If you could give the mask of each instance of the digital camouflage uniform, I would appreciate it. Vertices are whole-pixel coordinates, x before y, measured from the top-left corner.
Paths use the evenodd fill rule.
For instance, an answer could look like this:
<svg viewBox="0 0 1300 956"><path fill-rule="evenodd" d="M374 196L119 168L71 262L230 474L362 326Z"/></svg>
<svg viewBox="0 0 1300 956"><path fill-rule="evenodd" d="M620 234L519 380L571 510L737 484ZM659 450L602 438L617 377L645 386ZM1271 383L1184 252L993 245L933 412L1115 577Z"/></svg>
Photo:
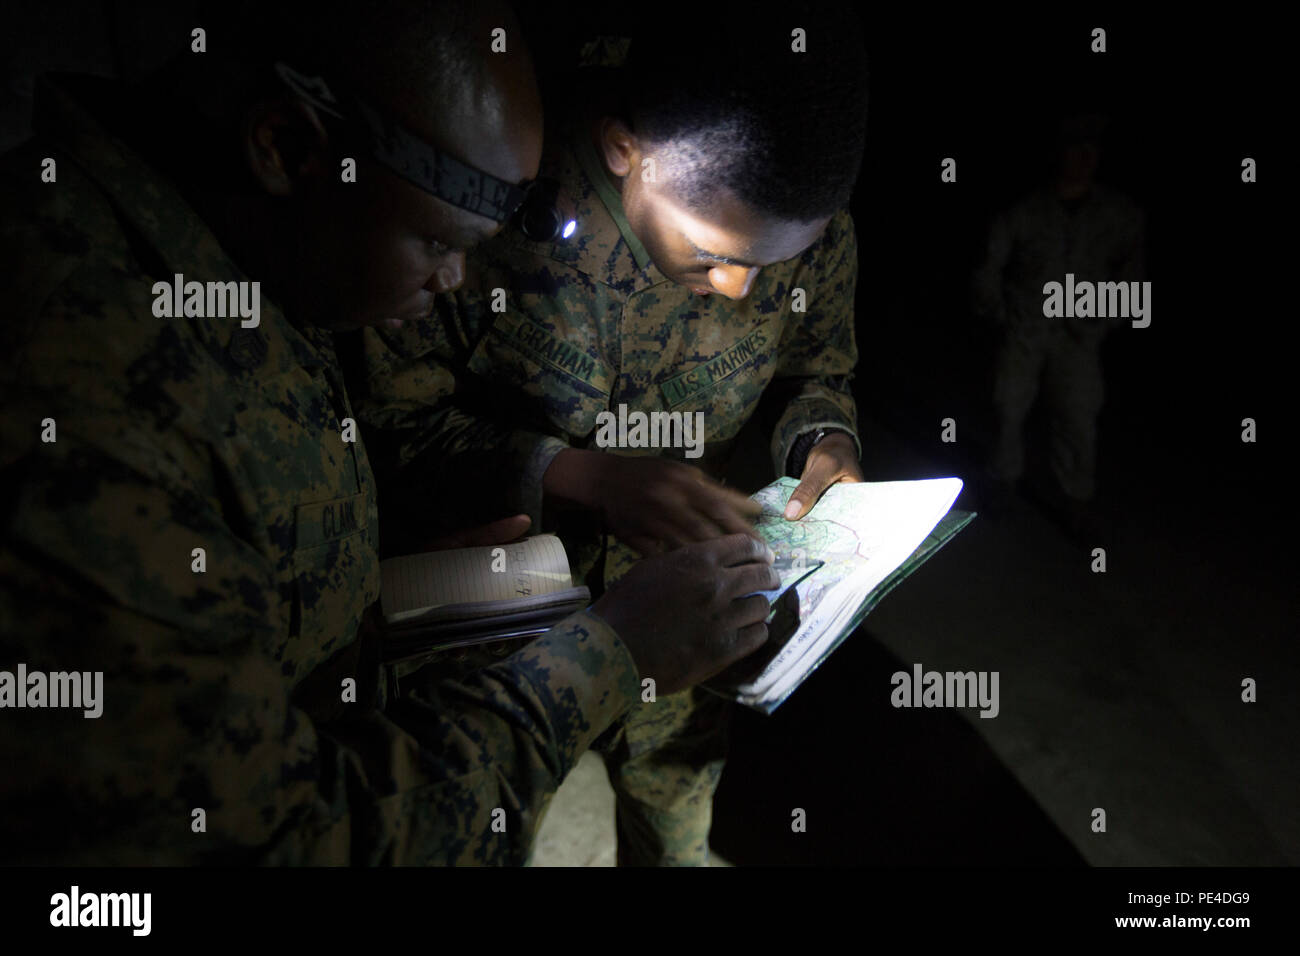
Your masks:
<svg viewBox="0 0 1300 956"><path fill-rule="evenodd" d="M1143 274L1143 215L1133 203L1104 186L1094 185L1079 203L1065 203L1048 189L1038 190L996 216L991 226L985 258L976 275L976 310L995 322L999 335L994 374L994 402L997 419L997 439L990 463L992 477L1012 483L1020 478L1025 468L1024 425L1042 387L1048 400L1051 434L1050 458L1052 470L1065 496L1079 500L1091 499L1095 493L1096 427L1105 394L1099 347L1114 319L1048 317L1043 314L1045 282L1064 282L1067 273L1074 273L1076 282L1137 281Z"/></svg>
<svg viewBox="0 0 1300 956"><path fill-rule="evenodd" d="M238 318L154 318L154 281L246 279L178 192L95 120L87 91L65 81L38 86L37 139L3 158L3 426L4 538L0 553L0 670L104 671L103 715L87 720L80 710L0 709L0 857L6 862L133 864L212 862L313 863L516 863L524 861L545 799L594 739L637 699L639 687L632 658L612 630L592 613L578 613L520 653L461 680L405 679L397 691L381 678L373 641L356 636L363 612L378 596L375 485L363 446L341 441L340 421L351 414L329 334L293 325L263 296L259 328L242 330ZM57 159L57 182L39 181L44 156ZM345 677L357 679L357 703L342 702ZM56 442L39 440L46 418L56 420ZM206 811L206 832L191 831L194 808ZM206 572L191 570L195 547L206 550Z"/></svg>
<svg viewBox="0 0 1300 956"><path fill-rule="evenodd" d="M469 255L463 287L439 298L433 316L394 332L365 330L366 384L358 390L358 409L380 457L383 494L403 522L425 529L443 518L486 520L509 513L528 513L536 528L559 531L577 574L597 593L623 575L637 558L633 550L604 533L593 516L542 513L542 477L557 452L569 447L593 448L598 413L606 410L704 412L704 457L687 460L680 449L623 449L619 453L671 456L719 476L737 435L763 402L775 419L770 448L776 473L785 475L792 446L800 435L828 425L856 434L856 413L848 382L857 359L852 317L857 258L852 222L843 210L833 218L820 240L798 257L762 270L745 301L699 296L663 277L626 223L619 196L604 177L594 147L570 128L548 137L541 172L558 180L576 205L577 232L565 242L533 244L512 228ZM698 864L706 862L712 796L724 761L726 702L698 689L639 704L624 726L599 742L618 797L619 861L637 864ZM505 312L492 312L493 289L506 289ZM804 312L791 311L795 288L805 290Z"/></svg>

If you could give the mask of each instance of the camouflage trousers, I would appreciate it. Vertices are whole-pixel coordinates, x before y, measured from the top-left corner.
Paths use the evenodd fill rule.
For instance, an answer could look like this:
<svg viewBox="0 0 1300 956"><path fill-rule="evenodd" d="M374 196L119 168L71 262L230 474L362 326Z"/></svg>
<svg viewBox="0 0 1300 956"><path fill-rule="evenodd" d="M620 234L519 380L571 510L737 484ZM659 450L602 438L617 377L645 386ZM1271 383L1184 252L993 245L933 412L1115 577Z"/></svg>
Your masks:
<svg viewBox="0 0 1300 956"><path fill-rule="evenodd" d="M732 702L697 687L640 703L600 735L591 748L602 755L615 795L619 866L703 866L708 864L708 835L712 820L712 802L724 765ZM575 578L610 585L628 571L639 557L616 540L600 535L601 540L565 541ZM528 643L516 639L455 652L444 652L420 663L393 668L395 696L397 674L414 672L419 666L423 680L459 676L491 664ZM554 794L545 794L526 812L532 832L525 842L530 848ZM531 847L526 858L515 862L531 861Z"/></svg>
<svg viewBox="0 0 1300 956"><path fill-rule="evenodd" d="M712 820L712 802L724 765L732 703L699 687L641 703L595 742L592 749L602 754L617 801L618 862L620 866L704 866L708 864L708 835ZM600 563L605 586L612 586L640 559L637 554L612 536L605 536Z"/></svg>
<svg viewBox="0 0 1300 956"><path fill-rule="evenodd" d="M1100 336L1073 334L1062 326L1034 325L1004 329L995 359L994 404L997 417L997 437L990 464L991 475L998 480L1013 482L1022 477L1025 466L1024 425L1041 392L1047 404L1050 439L1050 465L1062 492L1071 499L1088 500L1095 494L1097 420L1105 397L1100 357Z"/></svg>
<svg viewBox="0 0 1300 956"><path fill-rule="evenodd" d="M603 755L617 802L618 865L623 866L704 866L708 864L708 836L712 820L712 802L724 764L731 703L697 687L641 705L603 735L592 747Z"/></svg>
<svg viewBox="0 0 1300 956"><path fill-rule="evenodd" d="M617 856L619 866L703 866L708 864L708 836L712 819L712 802L724 762L732 702L697 688L641 703L604 732L591 747L603 757L616 798ZM463 651L441 653L416 663L387 669L393 680L389 696L398 696L398 686L418 687L422 682L459 677L488 665L525 645L527 641L505 641ZM531 832L520 841L529 851L511 862L523 866L531 862L535 839L552 799L554 792L543 795L522 813Z"/></svg>

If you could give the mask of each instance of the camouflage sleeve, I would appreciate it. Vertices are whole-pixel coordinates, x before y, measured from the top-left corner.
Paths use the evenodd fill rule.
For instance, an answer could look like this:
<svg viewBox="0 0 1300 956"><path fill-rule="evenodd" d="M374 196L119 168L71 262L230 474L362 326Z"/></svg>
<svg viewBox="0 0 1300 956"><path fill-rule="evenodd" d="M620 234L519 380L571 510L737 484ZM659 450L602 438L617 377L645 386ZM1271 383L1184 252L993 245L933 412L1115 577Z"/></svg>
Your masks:
<svg viewBox="0 0 1300 956"><path fill-rule="evenodd" d="M103 671L98 717L86 719L80 711L8 710L0 747L0 860L8 864L121 865L262 864L291 865L519 864L525 860L545 803L593 740L637 698L639 682L632 658L612 630L590 612L575 615L514 656L474 675L407 693L384 710L369 708L352 717L319 724L291 703L279 667L258 635L205 628L181 628L111 603L87 599L91 584L36 570L40 556L7 548L0 552L0 621L5 669Z"/></svg>
<svg viewBox="0 0 1300 956"><path fill-rule="evenodd" d="M141 324L116 302L131 301L120 277L84 274L49 299L34 327L40 331L11 365L25 370L5 395L17 414L5 421L5 541L0 553L0 664L10 671L20 662L32 671L103 674L97 716L50 710L6 710L0 791L5 852L20 860L114 865L194 862L215 856L247 858L313 819L315 742L309 723L285 701L286 678L271 654L275 630L287 626L270 562L228 527L220 506L195 478L212 474L212 463L188 411L166 423L144 385L132 393L127 372ZM56 442L40 443L35 437L46 417L57 425ZM162 374L198 374L180 361ZM204 573L195 573L196 547L203 548Z"/></svg>
<svg viewBox="0 0 1300 956"><path fill-rule="evenodd" d="M1003 288L1004 273L1011 254L1013 242L1013 234L1008 213L1004 212L996 215L991 222L985 244L984 254L972 278L972 306L976 316L1000 325L1006 316Z"/></svg>
<svg viewBox="0 0 1300 956"><path fill-rule="evenodd" d="M429 862L456 864L520 864L527 859L547 802L581 755L599 735L640 698L639 675L629 652L610 626L590 610L576 614L509 658L460 680L403 678L404 691L385 713L423 742L424 775L442 781L425 790L413 790L391 826L382 827L379 836L401 832L402 815L421 838L413 842Z"/></svg>
<svg viewBox="0 0 1300 956"><path fill-rule="evenodd" d="M1144 212L1131 202L1126 209L1126 215L1120 230L1122 237L1118 266L1116 271L1118 278L1127 281L1144 281L1147 277L1146 248L1146 217Z"/></svg>
<svg viewBox="0 0 1300 956"><path fill-rule="evenodd" d="M832 219L821 238L805 254L791 280L792 289L804 289L806 312L791 312L780 346L777 370L763 398L778 416L769 447L776 474L785 476L792 447L801 435L824 427L849 431L861 457L861 444L857 434L856 408L850 385L857 359L854 325L854 302L857 272L857 249L852 220L844 210Z"/></svg>
<svg viewBox="0 0 1300 956"><path fill-rule="evenodd" d="M517 415L493 414L502 396L486 394L466 395L463 368L469 345L463 324L451 317L460 299L440 296L440 314L393 333L368 329L361 333L362 363L352 397L388 501L410 523L428 532L447 529L448 502L457 502L452 517L457 527L519 513L528 514L538 531L542 520L542 478L555 455L569 445L564 439L538 428L522 427Z"/></svg>
<svg viewBox="0 0 1300 956"><path fill-rule="evenodd" d="M146 393L125 389L133 326L121 293L92 296L118 280L83 281L50 298L36 326L42 334L13 361L22 378L5 380L3 429L4 541L0 548L0 671L102 674L93 709L14 709L13 686L0 684L5 729L0 738L0 854L6 861L92 865L235 863L400 863L516 860L539 799L557 784L583 749L631 702L638 688L631 657L613 632L591 614L578 615L529 648L469 681L431 689L421 702L395 701L393 713L358 703L327 719L299 706L298 687L279 656L293 611L278 589L270 562L246 540L230 507L233 475L215 473L200 408L172 410L180 416L162 424ZM302 639L340 648L346 672L352 635L304 635ZM42 443L36 437L46 416L57 421L57 442ZM503 807L507 831L475 827ZM205 548L206 573L194 573L192 548Z"/></svg>
<svg viewBox="0 0 1300 956"><path fill-rule="evenodd" d="M1106 211L1108 220L1106 233L1111 243L1105 263L1106 274L1101 277L1110 281L1140 282L1146 278L1145 214L1134 202L1126 197L1112 198ZM1102 320L1066 319L1066 325L1076 337L1083 339L1102 339L1129 325L1132 319L1121 313Z"/></svg>

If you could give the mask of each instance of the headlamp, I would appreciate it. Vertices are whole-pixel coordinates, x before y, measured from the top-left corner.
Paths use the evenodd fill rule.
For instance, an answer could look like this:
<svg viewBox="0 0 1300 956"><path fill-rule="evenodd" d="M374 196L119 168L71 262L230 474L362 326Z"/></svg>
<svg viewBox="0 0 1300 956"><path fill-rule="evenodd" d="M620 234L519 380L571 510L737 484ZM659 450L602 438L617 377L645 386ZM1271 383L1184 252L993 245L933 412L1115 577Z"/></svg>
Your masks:
<svg viewBox="0 0 1300 956"><path fill-rule="evenodd" d="M360 138L367 153L376 161L423 190L452 205L502 223L514 217L525 236L534 241L549 242L570 238L576 228L576 220L562 209L559 184L546 178L513 184L460 160L429 144L398 123L387 118L355 95L336 96L322 76L305 76L283 62L274 63L277 75L294 93L324 113L346 124L350 133Z"/></svg>

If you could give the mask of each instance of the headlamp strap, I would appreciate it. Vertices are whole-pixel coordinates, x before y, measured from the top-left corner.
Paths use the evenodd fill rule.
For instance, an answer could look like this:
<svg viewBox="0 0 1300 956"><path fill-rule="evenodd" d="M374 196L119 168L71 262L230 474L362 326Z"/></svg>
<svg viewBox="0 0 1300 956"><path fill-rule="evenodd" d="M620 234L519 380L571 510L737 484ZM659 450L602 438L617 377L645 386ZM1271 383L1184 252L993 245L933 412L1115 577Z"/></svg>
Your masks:
<svg viewBox="0 0 1300 956"><path fill-rule="evenodd" d="M384 117L357 97L351 97L353 116L349 116L322 76L308 77L277 61L275 68L278 75L295 93L318 109L345 121L356 121L364 131L372 158L418 187L453 205L498 222L507 222L523 203L528 193L527 187L510 183L459 160L423 141L399 124Z"/></svg>

